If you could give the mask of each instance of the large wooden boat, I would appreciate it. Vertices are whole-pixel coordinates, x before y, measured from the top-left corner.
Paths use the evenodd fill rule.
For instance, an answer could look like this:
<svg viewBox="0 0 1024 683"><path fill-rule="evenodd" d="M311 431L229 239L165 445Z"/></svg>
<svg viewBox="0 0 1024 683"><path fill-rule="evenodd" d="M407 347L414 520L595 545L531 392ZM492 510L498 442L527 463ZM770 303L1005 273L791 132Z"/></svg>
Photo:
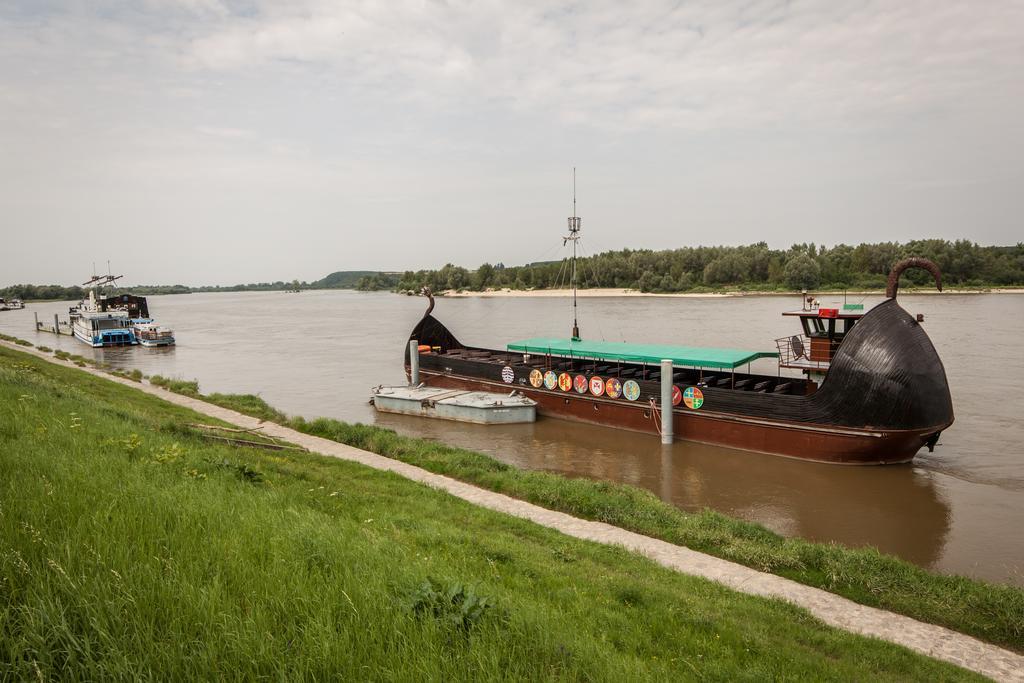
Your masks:
<svg viewBox="0 0 1024 683"><path fill-rule="evenodd" d="M508 391L510 386L537 402L538 415L661 434L662 361L671 360L672 403L663 413L671 416L673 438L819 462L849 464L908 463L923 446L931 450L955 418L943 364L922 326L922 318L912 316L897 303L898 277L910 266L929 269L941 291L941 273L933 262L915 257L897 263L890 273L885 301L864 313L808 306L790 314L800 318L804 334L776 340L779 350L769 352L606 342L581 339L575 318L570 339L537 338L509 342L503 350L465 345L433 315L433 296L425 314L409 336L416 342L419 378L424 385L483 391ZM751 373L750 362L763 357L779 358L775 374ZM578 239L579 219L573 215L568 240ZM782 376L783 367L803 370L803 377ZM412 356L407 344L405 360L408 372Z"/></svg>
<svg viewBox="0 0 1024 683"><path fill-rule="evenodd" d="M848 330L827 340L827 352L809 352L821 338L814 338L804 354L717 349L594 342L582 339L530 339L511 342L502 350L463 345L432 313L434 300L409 337L417 341L420 379L425 385L484 391L507 391L511 385L538 404L538 414L656 434L660 433L661 360L672 359L673 406L671 410L675 438L821 462L851 464L908 463L922 447L934 448L940 435L954 420L951 399L943 365L920 322L897 303L895 281L906 266L926 265L940 278L934 264L914 260L901 262L892 271L887 299L862 316L840 318L827 309L805 312L803 319L843 320ZM779 356L782 367L805 367L807 377L786 377L779 374L756 374L743 369L755 358ZM785 338L791 347L800 347L793 338Z"/></svg>

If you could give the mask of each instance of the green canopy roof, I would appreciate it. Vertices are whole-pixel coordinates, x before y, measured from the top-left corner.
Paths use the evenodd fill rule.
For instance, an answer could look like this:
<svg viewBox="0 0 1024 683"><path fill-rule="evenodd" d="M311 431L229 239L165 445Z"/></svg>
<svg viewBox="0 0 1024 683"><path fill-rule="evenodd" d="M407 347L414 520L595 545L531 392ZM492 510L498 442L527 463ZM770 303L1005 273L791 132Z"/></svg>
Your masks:
<svg viewBox="0 0 1024 683"><path fill-rule="evenodd" d="M736 349L624 343L614 342L577 340L561 338L534 338L507 343L507 350L532 353L649 363L658 363L664 359L672 360L675 365L732 369L762 357L778 357L778 352L762 352Z"/></svg>

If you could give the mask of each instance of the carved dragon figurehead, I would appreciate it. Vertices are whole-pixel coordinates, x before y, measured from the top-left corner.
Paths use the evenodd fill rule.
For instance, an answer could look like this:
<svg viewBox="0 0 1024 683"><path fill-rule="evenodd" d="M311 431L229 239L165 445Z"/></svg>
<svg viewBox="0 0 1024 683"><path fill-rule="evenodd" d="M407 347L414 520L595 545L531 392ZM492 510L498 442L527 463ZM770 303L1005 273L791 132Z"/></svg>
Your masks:
<svg viewBox="0 0 1024 683"><path fill-rule="evenodd" d="M427 297L429 301L428 307L424 315L424 317L430 316L434 308L435 303L433 298L431 289L427 286L423 286L421 290L421 294Z"/></svg>

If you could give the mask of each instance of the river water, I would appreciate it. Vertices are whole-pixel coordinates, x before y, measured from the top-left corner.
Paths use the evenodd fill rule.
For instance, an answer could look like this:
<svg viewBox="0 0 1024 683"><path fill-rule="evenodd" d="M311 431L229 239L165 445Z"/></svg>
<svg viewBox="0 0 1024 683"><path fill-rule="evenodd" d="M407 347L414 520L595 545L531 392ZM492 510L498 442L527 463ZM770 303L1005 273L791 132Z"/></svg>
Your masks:
<svg viewBox="0 0 1024 683"><path fill-rule="evenodd" d="M91 349L71 338L33 332L33 313L51 323L55 312L65 320L69 303L32 304L23 311L0 312L0 331L46 345L105 360L117 367L199 381L203 392L257 393L283 411L308 417L325 416L380 425L402 432L480 451L517 466L628 483L645 488L684 510L712 509L767 526L781 534L854 546L870 545L936 571L964 574L1024 586L1024 425L1019 418L1024 404L1024 295L906 295L899 299L908 312L925 314L925 327L945 364L952 391L956 420L933 453L922 451L910 466L847 467L809 463L684 442L663 449L657 437L542 418L532 425L486 427L375 413L368 401L372 385L403 383L402 355L406 338L425 308L425 299L385 293L311 291L302 293L258 292L150 296L151 314L177 332L176 348ZM584 338L774 350L773 339L798 332L798 323L780 312L800 307L797 297L680 298L674 297L581 298L580 325ZM569 336L572 306L568 298L466 298L438 298L435 314L463 343L502 348L507 341L532 336ZM754 368L775 373L772 360L759 360ZM866 308L881 300L868 297Z"/></svg>

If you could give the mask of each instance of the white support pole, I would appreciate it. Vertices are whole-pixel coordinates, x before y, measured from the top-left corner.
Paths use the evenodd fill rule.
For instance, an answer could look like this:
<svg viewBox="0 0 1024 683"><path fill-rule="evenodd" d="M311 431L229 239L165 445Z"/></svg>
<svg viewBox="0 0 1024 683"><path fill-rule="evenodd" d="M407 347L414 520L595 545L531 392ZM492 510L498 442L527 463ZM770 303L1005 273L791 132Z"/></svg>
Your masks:
<svg viewBox="0 0 1024 683"><path fill-rule="evenodd" d="M661 359L661 401L660 405L661 421L661 444L671 444L673 440L673 410L672 399L673 377L673 365L671 360Z"/></svg>
<svg viewBox="0 0 1024 683"><path fill-rule="evenodd" d="M418 340L410 340L409 345L410 367L410 378L411 386L415 387L419 385L420 381L419 376L419 361Z"/></svg>

